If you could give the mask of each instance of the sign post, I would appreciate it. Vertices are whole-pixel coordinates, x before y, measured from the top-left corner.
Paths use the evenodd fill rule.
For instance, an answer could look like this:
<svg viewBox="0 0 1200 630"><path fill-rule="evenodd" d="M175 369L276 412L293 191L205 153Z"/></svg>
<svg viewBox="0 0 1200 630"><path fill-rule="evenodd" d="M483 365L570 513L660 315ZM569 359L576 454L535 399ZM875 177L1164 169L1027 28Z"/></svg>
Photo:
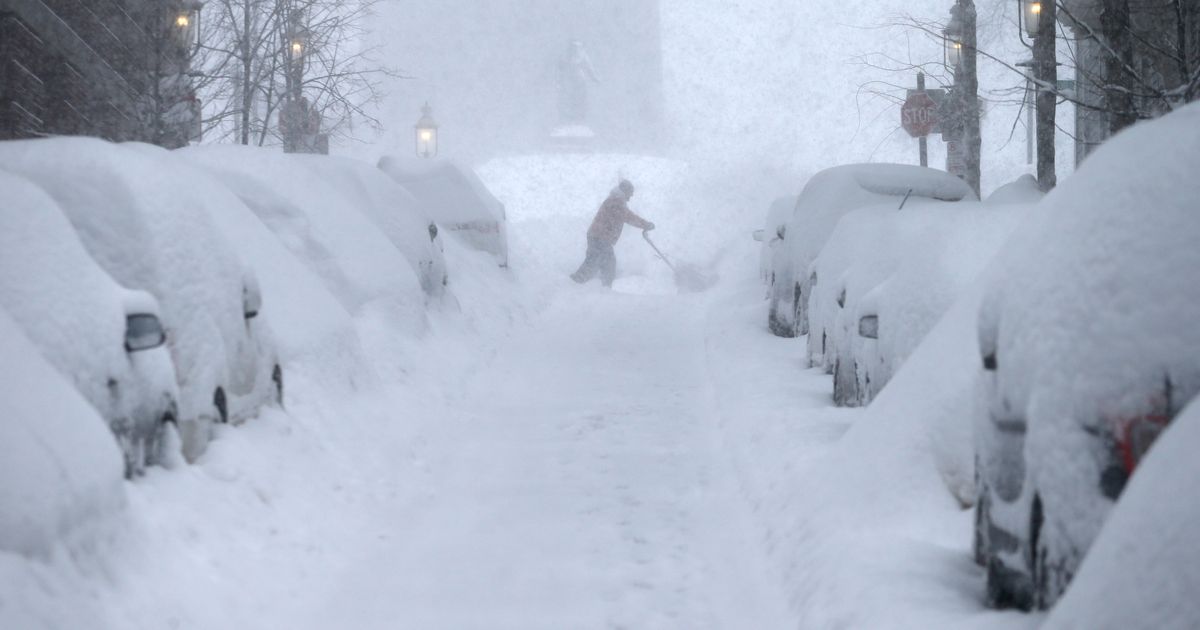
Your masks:
<svg viewBox="0 0 1200 630"><path fill-rule="evenodd" d="M917 82L917 89L909 94L901 109L901 125L909 135L919 139L919 154L921 166L928 166L927 137L938 124L938 109L936 101L925 89L925 73L918 73Z"/></svg>

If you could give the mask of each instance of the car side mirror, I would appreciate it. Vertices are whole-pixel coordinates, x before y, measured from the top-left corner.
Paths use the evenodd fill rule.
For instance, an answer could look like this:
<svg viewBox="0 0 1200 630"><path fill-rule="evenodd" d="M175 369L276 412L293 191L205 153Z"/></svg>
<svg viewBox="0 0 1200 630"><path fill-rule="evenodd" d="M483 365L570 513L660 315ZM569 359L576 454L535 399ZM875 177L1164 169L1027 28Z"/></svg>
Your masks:
<svg viewBox="0 0 1200 630"><path fill-rule="evenodd" d="M753 240L759 242L763 242L765 238L765 230L761 229L753 231L752 236Z"/></svg>
<svg viewBox="0 0 1200 630"><path fill-rule="evenodd" d="M858 333L860 337L871 339L878 339L878 315L866 315L859 319Z"/></svg>
<svg viewBox="0 0 1200 630"><path fill-rule="evenodd" d="M126 331L124 345L126 352L130 353L148 350L160 347L167 342L167 334L156 315L145 313L127 315L126 321Z"/></svg>

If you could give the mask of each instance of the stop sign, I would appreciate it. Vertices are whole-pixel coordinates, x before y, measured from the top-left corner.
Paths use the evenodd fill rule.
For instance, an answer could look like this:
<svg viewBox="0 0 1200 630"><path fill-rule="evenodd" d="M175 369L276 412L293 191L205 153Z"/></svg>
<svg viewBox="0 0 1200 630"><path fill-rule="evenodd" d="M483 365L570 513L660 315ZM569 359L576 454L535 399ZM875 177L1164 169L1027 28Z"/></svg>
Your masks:
<svg viewBox="0 0 1200 630"><path fill-rule="evenodd" d="M901 120L902 126L911 137L922 137L930 134L938 122L937 109L936 103L930 95L923 91L916 91L909 94L901 109Z"/></svg>

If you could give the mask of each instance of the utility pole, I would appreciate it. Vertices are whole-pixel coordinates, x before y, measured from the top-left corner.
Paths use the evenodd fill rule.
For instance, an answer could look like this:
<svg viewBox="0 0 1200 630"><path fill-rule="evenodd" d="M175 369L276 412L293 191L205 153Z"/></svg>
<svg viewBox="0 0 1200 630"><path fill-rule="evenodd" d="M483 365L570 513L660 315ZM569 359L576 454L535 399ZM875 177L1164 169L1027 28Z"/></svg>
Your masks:
<svg viewBox="0 0 1200 630"><path fill-rule="evenodd" d="M947 99L942 108L942 135L947 144L947 171L963 179L979 195L981 187L981 140L978 97L976 12L973 0L956 0L950 11L950 22L943 31L947 67L952 69L954 81Z"/></svg>
<svg viewBox="0 0 1200 630"><path fill-rule="evenodd" d="M958 0L956 7L962 27L962 58L955 75L955 89L960 91L963 120L963 141L965 145L966 171L966 181L978 196L981 190L981 150L982 146L980 126L977 63L977 16L974 0Z"/></svg>

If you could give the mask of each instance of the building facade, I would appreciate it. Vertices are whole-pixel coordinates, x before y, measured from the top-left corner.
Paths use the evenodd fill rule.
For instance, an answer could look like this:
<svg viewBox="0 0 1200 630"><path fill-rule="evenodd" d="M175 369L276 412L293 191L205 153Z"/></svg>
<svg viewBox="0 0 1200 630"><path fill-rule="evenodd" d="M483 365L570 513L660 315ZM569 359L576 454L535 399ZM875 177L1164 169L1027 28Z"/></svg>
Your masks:
<svg viewBox="0 0 1200 630"><path fill-rule="evenodd" d="M90 135L116 141L138 140L175 148L196 135L199 119L199 105L190 89L187 67L194 16L183 3L148 0L0 0L0 139L32 138L53 135Z"/></svg>

